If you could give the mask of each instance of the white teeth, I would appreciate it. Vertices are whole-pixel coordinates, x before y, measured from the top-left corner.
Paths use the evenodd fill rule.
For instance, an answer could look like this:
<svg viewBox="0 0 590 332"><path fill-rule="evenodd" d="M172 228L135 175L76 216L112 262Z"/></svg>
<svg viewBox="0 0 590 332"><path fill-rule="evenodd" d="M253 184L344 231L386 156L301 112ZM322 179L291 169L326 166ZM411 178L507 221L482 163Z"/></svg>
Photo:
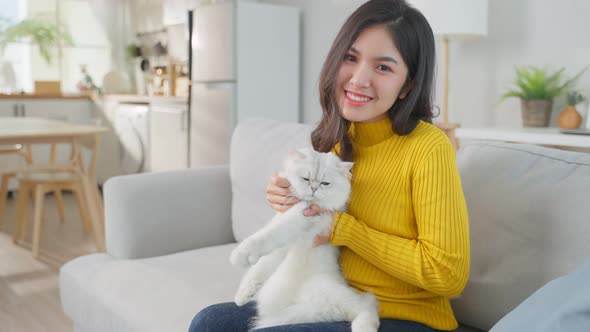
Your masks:
<svg viewBox="0 0 590 332"><path fill-rule="evenodd" d="M354 101L361 102L366 102L370 100L372 99L368 97L363 97L357 96L353 94L352 93L347 91L346 93L349 98Z"/></svg>

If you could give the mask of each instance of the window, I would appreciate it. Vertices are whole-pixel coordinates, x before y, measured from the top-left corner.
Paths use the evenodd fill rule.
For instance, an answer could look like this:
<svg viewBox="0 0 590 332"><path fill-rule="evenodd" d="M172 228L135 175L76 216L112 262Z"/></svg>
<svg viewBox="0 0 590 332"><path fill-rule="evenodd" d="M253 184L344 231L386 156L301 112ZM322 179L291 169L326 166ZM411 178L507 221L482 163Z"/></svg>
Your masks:
<svg viewBox="0 0 590 332"><path fill-rule="evenodd" d="M40 55L37 47L28 43L15 43L7 47L4 55L4 59L11 62L15 70L17 81L17 89L33 93L33 82L37 80L61 80L61 90L65 93L74 93L78 91L76 84L82 77L80 70L80 65L86 65L87 70L98 86L102 86L102 79L111 67L111 45L104 31L103 26L94 13L88 0L0 0L0 5L3 9L3 14L8 16L17 21L26 17L40 17L48 19L67 28L72 37L74 46L60 45L55 45L52 64L48 65Z"/></svg>
<svg viewBox="0 0 590 332"><path fill-rule="evenodd" d="M90 75L98 86L102 86L102 79L111 67L111 46L101 23L94 14L87 0L60 0L61 4L60 9L60 15L62 22L68 29L74 42L74 47L64 47L62 53L62 68L61 72L62 88L65 91L77 92L76 83L81 79L80 66L85 64Z"/></svg>
<svg viewBox="0 0 590 332"><path fill-rule="evenodd" d="M3 63L0 81L0 92L5 93L12 93L19 90L32 90L32 85L30 67L30 46L25 43L12 43L7 45L4 51L0 56L1 62ZM0 6L2 9L2 16L12 22L17 22L26 17L26 1L0 0Z"/></svg>

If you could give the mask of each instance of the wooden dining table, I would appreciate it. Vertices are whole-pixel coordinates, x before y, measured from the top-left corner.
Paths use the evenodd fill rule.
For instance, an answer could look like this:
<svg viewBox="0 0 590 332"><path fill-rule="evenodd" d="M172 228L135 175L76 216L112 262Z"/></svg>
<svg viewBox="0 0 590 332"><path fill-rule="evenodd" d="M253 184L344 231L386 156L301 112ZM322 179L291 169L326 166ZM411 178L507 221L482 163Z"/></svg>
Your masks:
<svg viewBox="0 0 590 332"><path fill-rule="evenodd" d="M25 146L44 144L54 145L63 143L72 145L72 151L82 151L86 141L94 141L91 146L93 158L96 158L101 134L109 130L105 127L72 123L41 118L25 117L0 117L0 145L14 145L19 144ZM38 164L35 160L35 156L32 156L32 164L24 166L27 170L34 169L70 169L75 166L82 177L82 184L84 192L88 200L88 210L96 245L98 251L105 251L104 228L104 214L102 201L93 167L91 168L85 167L82 153L72 154L72 159L65 161L50 160Z"/></svg>

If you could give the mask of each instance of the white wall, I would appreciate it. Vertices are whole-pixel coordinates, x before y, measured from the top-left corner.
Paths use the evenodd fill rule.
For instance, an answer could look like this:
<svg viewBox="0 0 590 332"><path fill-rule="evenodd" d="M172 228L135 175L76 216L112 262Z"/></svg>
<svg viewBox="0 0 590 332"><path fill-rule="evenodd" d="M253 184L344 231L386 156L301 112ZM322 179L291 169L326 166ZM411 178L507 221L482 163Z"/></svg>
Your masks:
<svg viewBox="0 0 590 332"><path fill-rule="evenodd" d="M318 83L319 85L319 74L325 58L334 39L341 26L349 15L361 4L365 2L364 0L260 0L259 2L290 5L302 8L302 79L302 84L301 88L302 96L302 107L303 121L307 123L313 123L319 120L321 115L321 108L319 102Z"/></svg>
<svg viewBox="0 0 590 332"><path fill-rule="evenodd" d="M498 97L507 89L514 78L514 65L532 65L541 66L548 65L554 68L565 67L568 74L573 75L590 64L590 1L570 0L489 0L489 25L488 36L484 39L454 43L451 47L451 80L452 88L450 104L452 118L461 122L465 126L497 125L502 126L521 126L519 99L513 99L498 104ZM590 67L578 82L578 88L586 94L590 94ZM559 113L565 106L565 97L555 99L552 121L553 125L557 125L556 119Z"/></svg>
<svg viewBox="0 0 590 332"><path fill-rule="evenodd" d="M489 0L489 23L488 36L481 39L450 42L450 92L449 107L451 120L459 122L465 127L496 125L501 126L521 126L519 100L512 99L499 104L499 96L509 87L514 77L514 65L527 65L565 67L568 74L573 75L590 63L590 0ZM304 122L313 123L322 115L318 99L318 78L324 59L339 28L350 13L365 1L361 0L259 0L263 2L299 6L303 13L303 46L302 101ZM585 94L590 95L590 67L577 85ZM566 103L563 97L555 101L552 123ZM436 96L439 105L441 100L440 93ZM439 82L437 91L442 91ZM436 49L440 59L440 49Z"/></svg>

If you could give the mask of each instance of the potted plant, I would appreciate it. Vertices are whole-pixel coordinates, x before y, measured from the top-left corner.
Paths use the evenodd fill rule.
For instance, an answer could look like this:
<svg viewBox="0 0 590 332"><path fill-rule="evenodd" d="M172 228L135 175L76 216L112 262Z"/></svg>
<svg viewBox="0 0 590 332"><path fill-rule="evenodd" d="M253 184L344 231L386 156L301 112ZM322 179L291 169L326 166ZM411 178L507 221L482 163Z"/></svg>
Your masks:
<svg viewBox="0 0 590 332"><path fill-rule="evenodd" d="M586 68L570 79L564 74L565 68L550 72L547 67L541 68L533 66L524 66L520 67L515 67L516 74L515 87L502 95L502 100L511 97L517 97L521 99L521 107L523 126L528 127L547 127L549 123L554 98L569 92L576 80L582 75Z"/></svg>
<svg viewBox="0 0 590 332"><path fill-rule="evenodd" d="M567 102L567 106L560 114L558 120L559 127L563 129L577 129L580 125L582 121L582 117L576 109L576 105L584 101L585 101L585 97L580 93L576 91L567 94L566 100Z"/></svg>
<svg viewBox="0 0 590 332"><path fill-rule="evenodd" d="M51 64L53 59L51 49L61 42L65 45L72 46L73 44L71 36L67 30L63 27L54 23L38 18L27 18L17 23L12 22L10 19L0 16L0 54L2 54L8 43L17 42L28 40L32 43L38 45L40 54L47 63Z"/></svg>
<svg viewBox="0 0 590 332"><path fill-rule="evenodd" d="M52 48L61 43L69 46L73 45L72 38L66 29L61 26L46 20L38 18L27 18L17 23L12 22L10 19L0 16L0 60L6 47L10 43L27 41L37 45L41 56L49 66L53 61L53 55ZM12 91L16 89L16 75L12 64L8 61L0 61L1 74L0 75L4 77L2 89ZM59 80L52 82L39 82L39 84L45 84L45 87L50 86L52 87L59 86Z"/></svg>

